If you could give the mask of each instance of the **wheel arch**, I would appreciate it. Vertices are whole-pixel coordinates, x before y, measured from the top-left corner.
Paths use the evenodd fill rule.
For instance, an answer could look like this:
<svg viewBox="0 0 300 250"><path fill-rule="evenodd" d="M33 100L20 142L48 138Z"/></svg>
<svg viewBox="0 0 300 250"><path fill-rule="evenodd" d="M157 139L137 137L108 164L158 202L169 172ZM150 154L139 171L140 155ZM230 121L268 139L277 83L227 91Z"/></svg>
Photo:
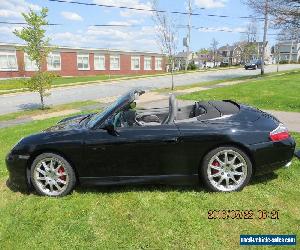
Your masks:
<svg viewBox="0 0 300 250"><path fill-rule="evenodd" d="M31 179L30 176L31 166L34 160L40 155L44 153L51 153L56 154L64 158L70 164L73 169L75 173L76 178L76 182L78 185L79 180L79 176L75 165L73 161L67 156L65 154L58 150L53 149L49 149L45 148L46 149L42 149L38 150L31 154L31 155L27 163L26 172L27 181L29 186L32 187Z"/></svg>
<svg viewBox="0 0 300 250"><path fill-rule="evenodd" d="M235 147L241 150L248 156L250 160L252 165L252 169L253 175L255 175L256 169L255 163L253 155L249 149L244 145L240 143L236 142L231 142L227 143L224 143L216 144L208 149L206 151L201 158L200 161L199 165L199 169L202 167L203 161L206 155L211 151L217 148L222 147Z"/></svg>

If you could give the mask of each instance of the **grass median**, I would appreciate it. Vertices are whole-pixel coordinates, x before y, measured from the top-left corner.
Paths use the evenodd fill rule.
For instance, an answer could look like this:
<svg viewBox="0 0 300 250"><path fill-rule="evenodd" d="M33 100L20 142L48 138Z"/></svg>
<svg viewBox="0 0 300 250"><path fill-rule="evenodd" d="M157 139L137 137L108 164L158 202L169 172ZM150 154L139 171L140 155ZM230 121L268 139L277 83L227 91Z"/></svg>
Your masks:
<svg viewBox="0 0 300 250"><path fill-rule="evenodd" d="M41 249L45 248L58 249L70 248L85 249L220 249L237 249L239 245L239 234L292 234L300 232L300 204L298 190L300 179L300 161L294 159L292 166L288 169L282 169L273 174L257 178L241 192L231 193L209 193L198 186L186 187L156 186L148 186L132 187L128 186L95 188L77 188L73 194L60 199L55 199L13 192L6 187L7 172L4 160L6 155L11 148L20 138L39 131L57 122L62 117L38 121L15 127L0 129L0 140L1 144L0 153L0 249ZM227 209L253 210L255 219L208 219L208 210L220 210ZM268 219L258 220L258 213L260 209L270 211L274 209L279 210L279 220ZM300 144L300 134L295 133L294 136Z"/></svg>
<svg viewBox="0 0 300 250"><path fill-rule="evenodd" d="M262 109L289 111L300 112L300 71L293 71L261 78L253 79L236 85L202 91L195 92L179 96L180 99L189 100L217 100L230 99L238 102L252 105Z"/></svg>
<svg viewBox="0 0 300 250"><path fill-rule="evenodd" d="M110 75L112 76L106 75L98 75L94 76L89 76L69 77L60 77L56 78L53 82L53 86L57 86L67 84L80 82L99 81L100 81L119 78L125 76L119 75ZM14 90L26 88L25 83L26 79L20 78L15 78L13 79L1 80L0 83L0 90Z"/></svg>
<svg viewBox="0 0 300 250"><path fill-rule="evenodd" d="M10 120L28 118L34 116L40 115L44 115L57 112L64 111L72 110L76 110L80 111L81 109L85 109L89 110L89 107L92 107L92 111L94 106L100 105L100 102L91 100L87 100L87 101L74 102L65 104L57 105L46 106L46 108L42 110L42 109L38 107L17 112L1 115L0 116L0 122L2 121L6 121Z"/></svg>

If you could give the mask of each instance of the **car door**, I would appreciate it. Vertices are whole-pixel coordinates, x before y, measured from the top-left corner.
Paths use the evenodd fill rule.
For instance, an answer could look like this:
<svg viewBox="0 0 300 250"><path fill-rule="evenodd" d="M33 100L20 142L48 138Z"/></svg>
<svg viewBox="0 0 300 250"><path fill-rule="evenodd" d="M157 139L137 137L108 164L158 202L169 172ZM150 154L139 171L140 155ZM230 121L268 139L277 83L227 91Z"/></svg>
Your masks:
<svg viewBox="0 0 300 250"><path fill-rule="evenodd" d="M226 132L233 126L228 123L216 122L211 122L207 121L205 122L201 122L197 121L189 122L176 121L176 125L180 131L180 141L181 141L180 145L183 159L182 160L182 169L186 172L193 174L197 174L199 170L200 165L203 158L209 151L216 147L216 145L220 145L228 143L228 136L226 136Z"/></svg>
<svg viewBox="0 0 300 250"><path fill-rule="evenodd" d="M175 171L180 165L180 150L178 138L179 138L179 131L175 124L167 124L169 125L147 126L140 126L117 128L117 135L113 135L102 129L92 130L88 131L85 140L85 161L86 163L84 176L96 177L115 176L141 176L166 175Z"/></svg>

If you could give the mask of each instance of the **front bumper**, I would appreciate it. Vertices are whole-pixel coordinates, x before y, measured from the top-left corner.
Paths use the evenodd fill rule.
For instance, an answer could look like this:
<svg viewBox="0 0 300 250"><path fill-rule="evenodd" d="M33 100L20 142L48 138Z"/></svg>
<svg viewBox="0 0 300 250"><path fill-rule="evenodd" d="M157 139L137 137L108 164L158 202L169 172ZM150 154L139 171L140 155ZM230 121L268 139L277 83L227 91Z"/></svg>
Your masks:
<svg viewBox="0 0 300 250"><path fill-rule="evenodd" d="M27 169L29 157L26 157L9 153L6 158L6 165L9 173L8 186L13 187L13 188L18 190L19 191L29 191L30 189L29 180L29 176L27 172L28 168Z"/></svg>

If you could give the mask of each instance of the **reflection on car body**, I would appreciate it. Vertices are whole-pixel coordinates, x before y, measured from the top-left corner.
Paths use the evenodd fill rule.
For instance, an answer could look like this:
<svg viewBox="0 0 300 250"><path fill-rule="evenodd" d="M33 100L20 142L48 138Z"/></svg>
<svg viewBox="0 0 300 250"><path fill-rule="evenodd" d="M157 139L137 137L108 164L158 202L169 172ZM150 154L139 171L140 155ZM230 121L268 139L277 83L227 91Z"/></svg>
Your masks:
<svg viewBox="0 0 300 250"><path fill-rule="evenodd" d="M145 92L137 89L126 93L106 108L103 112L66 118L55 125L41 132L24 138L11 150L6 159L7 166L9 173L9 183L19 188L34 188L40 195L57 196L62 196L71 192L76 185L105 185L139 183L195 184L202 181L209 190L226 192L242 190L253 176L273 171L289 163L293 156L295 149L295 142L285 127L273 116L257 109L228 100L220 101L198 101L193 104L181 107L177 107L177 101L174 95L170 95L168 107L148 109L139 109L136 105L136 99Z"/></svg>

